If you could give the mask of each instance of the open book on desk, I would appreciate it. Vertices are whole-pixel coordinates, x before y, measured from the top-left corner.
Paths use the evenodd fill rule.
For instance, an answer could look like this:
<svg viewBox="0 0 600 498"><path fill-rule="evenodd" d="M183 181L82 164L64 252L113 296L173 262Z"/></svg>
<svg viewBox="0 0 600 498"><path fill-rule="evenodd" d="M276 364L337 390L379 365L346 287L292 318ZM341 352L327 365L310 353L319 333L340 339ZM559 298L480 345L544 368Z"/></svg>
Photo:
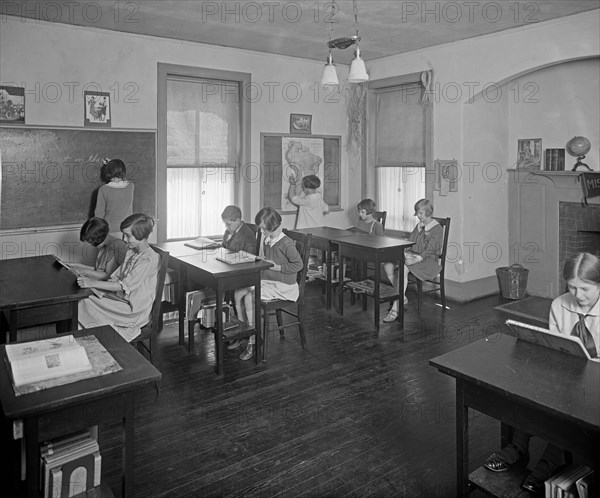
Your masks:
<svg viewBox="0 0 600 498"><path fill-rule="evenodd" d="M183 243L184 245L190 247L201 250L217 248L221 247L221 240L216 240L201 236L191 241Z"/></svg>
<svg viewBox="0 0 600 498"><path fill-rule="evenodd" d="M96 297L101 298L105 298L125 303L131 307L132 306L129 300L120 296L116 293L111 291L101 290L93 287L89 289Z"/></svg>
<svg viewBox="0 0 600 498"><path fill-rule="evenodd" d="M56 262L65 268L72 273L77 276L80 276L81 274L78 270L74 268L57 256L55 255L51 255L55 258Z"/></svg>
<svg viewBox="0 0 600 498"><path fill-rule="evenodd" d="M237 252L222 248L218 253L216 257L217 260L223 262L230 264L253 263L262 259L255 255L242 250L238 251Z"/></svg>
<svg viewBox="0 0 600 498"><path fill-rule="evenodd" d="M514 333L515 338L531 343L536 344L552 349L595 361L600 361L600 358L592 358L579 338L571 335L556 333L546 329L528 324L509 319L505 323Z"/></svg>

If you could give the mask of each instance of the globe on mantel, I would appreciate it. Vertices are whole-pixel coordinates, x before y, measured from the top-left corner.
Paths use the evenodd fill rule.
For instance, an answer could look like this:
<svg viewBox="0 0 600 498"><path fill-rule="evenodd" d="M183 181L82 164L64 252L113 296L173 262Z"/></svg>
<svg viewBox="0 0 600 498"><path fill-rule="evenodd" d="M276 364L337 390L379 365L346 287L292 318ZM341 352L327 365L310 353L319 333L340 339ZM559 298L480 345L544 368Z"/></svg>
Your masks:
<svg viewBox="0 0 600 498"><path fill-rule="evenodd" d="M579 166L585 167L588 171L592 171L591 170L588 165L582 162L581 161L589 151L591 149L591 145L590 141L586 138L581 136L576 136L568 141L566 145L566 149L568 153L572 156L577 157L577 163L573 166L572 171L576 171Z"/></svg>

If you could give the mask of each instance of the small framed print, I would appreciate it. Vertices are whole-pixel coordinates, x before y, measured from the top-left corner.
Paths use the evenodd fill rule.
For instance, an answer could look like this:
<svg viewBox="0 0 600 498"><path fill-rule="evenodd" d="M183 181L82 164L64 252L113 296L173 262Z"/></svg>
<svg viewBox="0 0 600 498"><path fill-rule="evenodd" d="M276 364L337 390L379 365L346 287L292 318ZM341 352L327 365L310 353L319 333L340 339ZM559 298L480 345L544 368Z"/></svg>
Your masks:
<svg viewBox="0 0 600 498"><path fill-rule="evenodd" d="M25 87L7 86L0 86L0 122L10 122L13 124L25 124Z"/></svg>
<svg viewBox="0 0 600 498"><path fill-rule="evenodd" d="M84 91L84 126L109 127L111 126L111 117L110 94L108 93L92 91Z"/></svg>
<svg viewBox="0 0 600 498"><path fill-rule="evenodd" d="M542 150L542 138L535 138L533 139L518 139L517 169L524 169L539 170L541 166Z"/></svg>
<svg viewBox="0 0 600 498"><path fill-rule="evenodd" d="M312 115L300 114L290 114L290 134L311 134L312 119Z"/></svg>

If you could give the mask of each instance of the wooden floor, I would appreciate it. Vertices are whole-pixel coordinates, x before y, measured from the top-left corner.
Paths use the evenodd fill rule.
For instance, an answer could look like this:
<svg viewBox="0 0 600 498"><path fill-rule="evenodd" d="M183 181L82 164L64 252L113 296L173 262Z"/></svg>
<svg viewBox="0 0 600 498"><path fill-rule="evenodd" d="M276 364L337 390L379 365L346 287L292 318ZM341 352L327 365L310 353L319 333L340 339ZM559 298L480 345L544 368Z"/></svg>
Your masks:
<svg viewBox="0 0 600 498"><path fill-rule="evenodd" d="M302 350L296 329L289 329L285 341L280 341L276 331L270 332L269 361L256 367L253 361L242 362L236 358L239 351L226 353L225 376L219 379L214 373L214 350L212 333L197 329L195 354L188 355L187 346L178 345L176 324L167 324L160 334L155 363L163 375L158 395L152 385L141 390L136 398L135 497L370 497L455 497L455 381L427 364L429 359L479 339L502 333L503 314L492 308L506 301L497 295L465 304L449 302L451 309L443 312L434 296L425 296L422 323L417 320L413 296L410 292L404 333L396 324L383 324L378 334L372 327L372 300L367 311L348 304L342 318L334 311L326 312L320 287L307 286L307 307L310 311L306 350ZM471 419L470 457L475 467L499 444L499 423L476 412ZM103 479L118 491L121 465L120 427L108 426L100 429Z"/></svg>

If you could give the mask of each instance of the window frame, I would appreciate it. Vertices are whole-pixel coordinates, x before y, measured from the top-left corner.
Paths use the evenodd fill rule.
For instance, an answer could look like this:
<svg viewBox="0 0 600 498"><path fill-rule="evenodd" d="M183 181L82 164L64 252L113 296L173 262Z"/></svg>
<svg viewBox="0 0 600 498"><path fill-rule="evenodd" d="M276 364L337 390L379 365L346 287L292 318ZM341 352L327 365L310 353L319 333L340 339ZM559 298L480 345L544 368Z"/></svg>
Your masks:
<svg viewBox="0 0 600 498"><path fill-rule="evenodd" d="M230 81L239 83L240 115L240 146L239 157L240 163L237 167L250 163L251 157L251 136L250 132L251 118L251 107L249 99L245 98L246 92L251 84L251 74L247 73L221 70L216 69L163 63L158 62L157 98L157 211L158 215L157 232L157 241L162 242L167 241L167 132L167 82L169 78L179 78L205 80ZM234 188L234 202L246 213L250 208L250 185L246 182L237 182Z"/></svg>
<svg viewBox="0 0 600 498"><path fill-rule="evenodd" d="M377 153L376 130L377 94L383 91L391 91L402 85L421 83L421 72L398 76L369 81L368 85L367 106L367 116L370 116L366 124L366 144L362 172L363 187L362 192L362 198L370 197L376 199L378 190L377 179ZM427 199L433 200L435 173L433 155L433 141L434 137L433 116L433 102L425 108L425 195ZM398 236L402 236L406 233L395 230L386 230L386 234ZM379 166L382 167L402 167L401 163L397 166ZM377 206L381 209L385 209L385 206Z"/></svg>

